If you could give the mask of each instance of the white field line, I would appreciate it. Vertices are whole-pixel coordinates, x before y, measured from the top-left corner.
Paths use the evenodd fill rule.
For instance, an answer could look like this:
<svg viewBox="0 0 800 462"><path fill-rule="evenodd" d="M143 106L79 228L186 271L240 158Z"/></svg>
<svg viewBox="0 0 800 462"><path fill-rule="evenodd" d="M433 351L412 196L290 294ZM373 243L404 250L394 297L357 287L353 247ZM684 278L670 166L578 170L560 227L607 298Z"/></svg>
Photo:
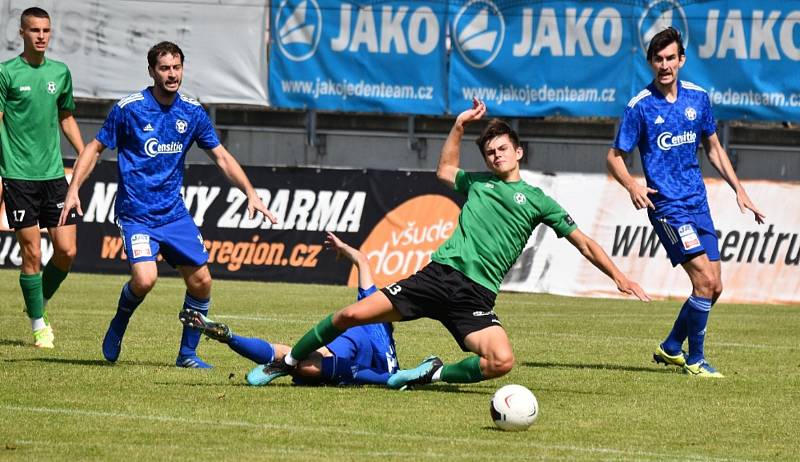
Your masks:
<svg viewBox="0 0 800 462"><path fill-rule="evenodd" d="M4 405L0 408L10 411L90 417L150 421L198 426L246 428L265 430L277 430L308 433L310 431L351 436L375 437L379 438L419 440L424 443L435 441L450 444L457 442L469 447L476 445L485 445L496 446L497 440L490 438L486 439L464 438L444 436L378 432L325 426L308 426L286 425L225 420L204 420L158 415L142 415L127 413L95 411L78 409L34 407L24 406ZM528 441L503 441L504 446L510 445L522 448L535 448L549 450L608 455L616 458L623 457L638 460L648 459L661 460L680 460L726 462L744 462L745 459L722 458L683 454L679 456L673 454L653 453L644 451L585 446L539 444ZM433 455L445 458L453 457L452 453L442 454L425 452L424 455ZM367 451L363 454L394 454L379 452ZM513 457L518 460L523 453L516 453Z"/></svg>

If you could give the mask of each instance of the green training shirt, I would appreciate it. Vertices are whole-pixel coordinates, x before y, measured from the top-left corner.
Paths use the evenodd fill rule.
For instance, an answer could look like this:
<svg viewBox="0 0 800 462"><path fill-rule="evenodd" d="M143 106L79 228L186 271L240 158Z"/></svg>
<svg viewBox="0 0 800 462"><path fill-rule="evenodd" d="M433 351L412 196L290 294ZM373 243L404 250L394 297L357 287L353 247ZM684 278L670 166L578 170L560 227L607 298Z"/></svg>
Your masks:
<svg viewBox="0 0 800 462"><path fill-rule="evenodd" d="M64 177L64 170L60 146L59 111L73 111L75 107L72 92L72 81L68 67L63 63L48 59L38 66L29 65L20 55L0 64L0 111L3 115L0 125L0 176L4 178L24 180L49 180Z"/></svg>
<svg viewBox="0 0 800 462"><path fill-rule="evenodd" d="M490 173L469 173L459 170L456 176L455 190L468 196L459 216L458 224L451 237L430 257L435 262L453 267L475 282L497 293L506 274L522 252L533 230L538 224L543 223L553 229L559 238L569 234L578 227L564 209L554 200L546 195L538 188L532 186L521 180L507 183Z"/></svg>

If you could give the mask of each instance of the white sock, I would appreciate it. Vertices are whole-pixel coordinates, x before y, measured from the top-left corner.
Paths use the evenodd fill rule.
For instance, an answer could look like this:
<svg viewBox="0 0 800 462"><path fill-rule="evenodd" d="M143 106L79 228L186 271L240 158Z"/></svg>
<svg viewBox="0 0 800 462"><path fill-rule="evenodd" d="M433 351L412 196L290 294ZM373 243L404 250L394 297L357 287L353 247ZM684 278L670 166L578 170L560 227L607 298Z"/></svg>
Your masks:
<svg viewBox="0 0 800 462"><path fill-rule="evenodd" d="M46 324L43 318L39 318L35 319L31 319L31 324L33 332L34 331L36 331L45 327L46 327Z"/></svg>
<svg viewBox="0 0 800 462"><path fill-rule="evenodd" d="M288 352L284 357L284 361L287 365L292 366L296 366L298 362L295 358L292 357L291 352Z"/></svg>

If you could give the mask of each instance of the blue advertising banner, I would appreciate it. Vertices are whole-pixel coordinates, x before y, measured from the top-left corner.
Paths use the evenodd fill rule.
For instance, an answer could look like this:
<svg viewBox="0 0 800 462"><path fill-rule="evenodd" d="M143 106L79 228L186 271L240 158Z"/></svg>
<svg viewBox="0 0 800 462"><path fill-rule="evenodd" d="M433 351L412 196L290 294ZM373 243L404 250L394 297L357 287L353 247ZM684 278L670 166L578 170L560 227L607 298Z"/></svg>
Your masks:
<svg viewBox="0 0 800 462"><path fill-rule="evenodd" d="M716 117L721 119L800 120L800 79L797 74L800 57L800 0L763 0L756 2L748 0L689 2L668 2L661 0L661 4L673 3L672 8L659 10L659 4L642 14L646 19L659 18L653 24L670 22L682 32L688 42L686 63L680 77L702 86L709 94Z"/></svg>
<svg viewBox="0 0 800 462"><path fill-rule="evenodd" d="M561 114L571 116L619 116L628 100L652 80L652 72L646 60L646 48L653 35L668 26L679 29L685 38L687 59L679 78L694 82L707 90L719 119L800 120L800 81L797 77L797 62L800 56L800 1L765 0L754 2L748 0L708 1L676 0L610 1L558 1L520 2L513 0L453 0L450 6L453 49L450 55L449 94L450 112L457 113L468 107L473 97L486 100L494 114L510 116L540 116Z"/></svg>
<svg viewBox="0 0 800 462"><path fill-rule="evenodd" d="M709 93L717 119L800 120L800 78L796 78L800 53L800 0L609 0L603 1L569 0L398 0L351 3L339 0L277 0L271 5L270 101L274 106L348 111L429 114L459 113L470 105L473 97L485 100L494 115L518 117L563 115L581 117L620 116L628 100L652 80L652 72L645 58L647 45L654 34L670 25L681 31L685 39L687 60L679 76L704 88Z"/></svg>
<svg viewBox="0 0 800 462"><path fill-rule="evenodd" d="M452 49L450 57L449 91L451 112L458 113L470 106L473 97L486 101L493 114L512 116L564 115L575 116L617 116L631 92L635 55L631 47L634 40L634 7L632 3L568 1L521 2L513 0L472 0L468 1L452 1L450 5Z"/></svg>
<svg viewBox="0 0 800 462"><path fill-rule="evenodd" d="M385 112L419 114L441 114L446 112L445 88L446 68L445 34L446 30L446 2L390 1L352 3L335 0L273 0L271 7L271 22L269 88L270 103L275 106L291 108L308 108L363 112Z"/></svg>

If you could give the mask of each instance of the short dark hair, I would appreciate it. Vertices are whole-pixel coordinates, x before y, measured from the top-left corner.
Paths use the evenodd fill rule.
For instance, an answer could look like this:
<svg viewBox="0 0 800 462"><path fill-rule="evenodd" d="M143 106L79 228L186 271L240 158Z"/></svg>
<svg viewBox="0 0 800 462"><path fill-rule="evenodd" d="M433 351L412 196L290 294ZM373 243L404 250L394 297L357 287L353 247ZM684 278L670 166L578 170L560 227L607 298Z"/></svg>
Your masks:
<svg viewBox="0 0 800 462"><path fill-rule="evenodd" d="M184 54L180 48L174 43L166 41L162 41L153 46L148 52L147 57L149 67L154 68L157 62L160 57L168 54L180 56L181 64L184 62Z"/></svg>
<svg viewBox="0 0 800 462"><path fill-rule="evenodd" d="M50 18L49 14L44 9L37 7L29 7L23 11L20 17L20 27L24 29L24 21L26 17L45 18L49 20Z"/></svg>
<svg viewBox="0 0 800 462"><path fill-rule="evenodd" d="M655 35L650 41L647 52L647 59L649 63L652 60L654 56L672 43L676 43L678 47L678 56L680 57L685 55L685 50L681 35L679 31L672 27L668 27Z"/></svg>
<svg viewBox="0 0 800 462"><path fill-rule="evenodd" d="M514 149L516 149L520 147L519 137L515 130L506 122L500 119L495 118L490 120L477 139L476 142L482 155L485 157L485 145L491 140L499 136L508 135Z"/></svg>

